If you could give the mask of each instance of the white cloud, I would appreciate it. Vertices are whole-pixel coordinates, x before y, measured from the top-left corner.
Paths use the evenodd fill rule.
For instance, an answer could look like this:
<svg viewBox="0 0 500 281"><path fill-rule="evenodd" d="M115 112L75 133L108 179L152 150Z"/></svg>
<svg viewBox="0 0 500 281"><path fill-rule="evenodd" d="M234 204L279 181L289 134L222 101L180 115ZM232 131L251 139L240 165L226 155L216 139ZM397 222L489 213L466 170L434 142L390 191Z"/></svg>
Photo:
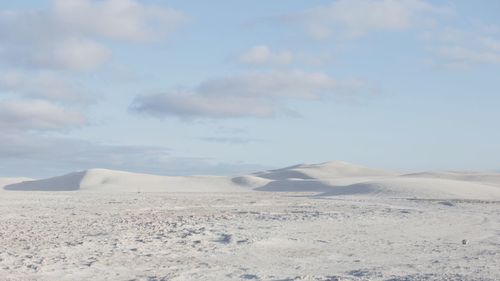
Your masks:
<svg viewBox="0 0 500 281"><path fill-rule="evenodd" d="M426 38L431 47L429 48L433 53L432 64L455 69L465 69L477 65L491 64L492 65L500 64L500 39L496 33L491 33L485 32L479 29L474 29L468 30L452 28L445 28L427 34Z"/></svg>
<svg viewBox="0 0 500 281"><path fill-rule="evenodd" d="M111 59L111 50L96 42L91 40L80 38L67 38L54 43L53 46L35 55L34 61L36 64L51 67L74 70L92 70L97 68Z"/></svg>
<svg viewBox="0 0 500 281"><path fill-rule="evenodd" d="M69 83L67 77L61 77L61 75L50 72L29 73L21 72L8 72L0 76L0 90L8 94L9 92L13 96L20 96L38 99L43 99L52 101L67 102L78 102L88 101L89 99L88 95L82 90L83 86Z"/></svg>
<svg viewBox="0 0 500 281"><path fill-rule="evenodd" d="M84 88L74 83L75 77L72 72L90 72L99 68L111 60L113 51L105 44L112 42L132 42L163 39L175 29L185 20L185 16L179 11L134 0L53 0L51 6L44 10L0 10L0 58L5 73L0 74L0 130L25 132L33 130L38 131L66 130L86 124L80 107L82 101L88 100Z"/></svg>
<svg viewBox="0 0 500 281"><path fill-rule="evenodd" d="M336 81L331 78L326 74L318 72L290 71L277 71L268 73L248 73L235 76L209 80L202 82L198 87L197 91L208 96L236 96L259 97L267 98L274 97L286 97L310 99L316 98L321 94L332 91L336 86Z"/></svg>
<svg viewBox="0 0 500 281"><path fill-rule="evenodd" d="M159 94L139 96L135 99L131 107L133 110L159 117L168 116L177 116L187 118L220 118L259 117L264 118L274 116L287 100L293 99L306 100L315 100L327 95L344 98L345 93L339 83L324 73L311 73L300 71L285 71L283 72L259 73L249 73L205 81L192 90L176 91Z"/></svg>
<svg viewBox="0 0 500 281"><path fill-rule="evenodd" d="M302 25L309 34L317 38L325 38L334 34L338 36L357 37L370 32L381 31L401 31L416 27L435 24L434 15L448 15L453 13L452 9L448 7L434 5L429 2L421 0L337 0L330 4L310 9L298 15L286 17L286 20Z"/></svg>
<svg viewBox="0 0 500 281"><path fill-rule="evenodd" d="M0 11L0 58L14 66L22 65L31 68L49 68L80 71L94 70L110 60L112 53L110 49L101 42L105 40L129 41L160 40L169 34L185 21L185 16L180 12L175 10L152 5L144 4L134 0L54 0L52 8L48 10L38 10Z"/></svg>
<svg viewBox="0 0 500 281"><path fill-rule="evenodd" d="M439 48L436 52L437 54L444 63L453 66L462 66L466 67L475 64L500 64L500 52L485 48L476 49L457 46L452 47L443 47Z"/></svg>
<svg viewBox="0 0 500 281"><path fill-rule="evenodd" d="M482 40L484 45L487 49L492 50L490 51L500 52L500 39L496 39L490 38L487 37Z"/></svg>
<svg viewBox="0 0 500 281"><path fill-rule="evenodd" d="M3 61L11 64L11 66L17 67L21 65L30 69L49 68L53 69L74 70L91 70L96 68L108 61L111 57L111 51L106 47L93 39L83 37L77 31L71 30L65 30L66 27L54 20L48 12L44 11L35 11L23 12L25 11L7 12L0 12L0 55Z"/></svg>
<svg viewBox="0 0 500 281"><path fill-rule="evenodd" d="M0 100L0 130L12 131L35 130L63 130L85 124L85 119L79 112L71 110L43 100Z"/></svg>
<svg viewBox="0 0 500 281"><path fill-rule="evenodd" d="M257 65L287 65L293 62L293 56L292 52L288 51L275 52L271 50L271 48L265 45L258 45L260 46L255 46L241 55L239 61L244 64Z"/></svg>
<svg viewBox="0 0 500 281"><path fill-rule="evenodd" d="M181 12L176 10L153 5L146 5L134 0L55 0L53 12L56 20L68 27L89 36L100 36L104 38L119 40L129 40L133 41L152 40L162 38L177 28L178 26L186 21L186 16Z"/></svg>
<svg viewBox="0 0 500 281"><path fill-rule="evenodd" d="M214 143L231 144L245 144L253 142L260 142L263 140L245 137L199 137L201 138L197 138L202 141Z"/></svg>
<svg viewBox="0 0 500 281"><path fill-rule="evenodd" d="M259 117L269 117L275 114L274 107L267 101L250 97L229 97L215 96L211 97L195 92L173 92L173 93L142 96L137 97L132 104L132 110L158 117L169 116L177 116L185 118L223 118L246 117L250 116Z"/></svg>
<svg viewBox="0 0 500 281"><path fill-rule="evenodd" d="M277 51L266 45L257 45L244 52L238 57L237 62L244 65L260 67L289 67L293 65L314 66L316 67L331 64L334 60L333 54L329 53L317 53L295 52L285 50Z"/></svg>

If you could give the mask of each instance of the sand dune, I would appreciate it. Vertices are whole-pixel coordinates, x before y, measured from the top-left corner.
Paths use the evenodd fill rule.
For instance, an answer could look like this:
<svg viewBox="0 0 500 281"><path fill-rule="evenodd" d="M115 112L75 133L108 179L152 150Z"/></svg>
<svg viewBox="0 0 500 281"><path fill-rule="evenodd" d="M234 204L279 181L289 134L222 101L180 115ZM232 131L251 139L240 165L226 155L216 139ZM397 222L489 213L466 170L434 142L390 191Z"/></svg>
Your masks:
<svg viewBox="0 0 500 281"><path fill-rule="evenodd" d="M0 197L0 259L2 263L0 274L5 280L354 280L411 280L499 280L499 218L500 186L496 185L496 174L431 172L403 175L340 162L330 162L315 165L298 165L281 169L234 177L206 176L170 177L100 169L86 170L48 179L19 182L25 179L2 179L0 184L8 184Z"/></svg>
<svg viewBox="0 0 500 281"><path fill-rule="evenodd" d="M240 176L232 178L231 181L235 184L242 187L249 189L253 189L261 187L271 182L273 182L273 180L268 179L259 177L254 175L246 175L244 176Z"/></svg>
<svg viewBox="0 0 500 281"><path fill-rule="evenodd" d="M259 177L275 180L281 180L294 178L301 179L321 179L334 178L357 177L384 176L394 176L399 174L394 172L370 168L341 161L333 161L317 164L302 164L284 168L257 173L253 174Z"/></svg>
<svg viewBox="0 0 500 281"><path fill-rule="evenodd" d="M469 172L462 172L451 171L447 172L425 172L402 175L405 177L414 178L432 178L443 179L458 180L463 181L474 182L491 185L500 186L500 173L491 173Z"/></svg>
<svg viewBox="0 0 500 281"><path fill-rule="evenodd" d="M484 184L463 181L444 179L420 178L409 178L399 177L397 178L390 178L359 183L346 186L336 186L321 195L326 196L351 195L356 195L372 197L405 198L436 199L467 199L490 200L500 200L500 188Z"/></svg>
<svg viewBox="0 0 500 281"><path fill-rule="evenodd" d="M62 176L47 179L21 182L16 181L6 182L5 190L30 191L79 191L102 192L244 192L252 191L275 192L315 192L323 196L351 196L401 198L445 199L467 199L500 200L500 174L490 173L430 172L400 175L396 172L386 171L337 161L318 164L302 164L284 168L235 177L211 176L191 176L185 177L161 176L100 169L94 169L72 173Z"/></svg>
<svg viewBox="0 0 500 281"><path fill-rule="evenodd" d="M279 192L325 192L331 190L333 186L320 180L306 179L287 179L281 180L272 181L266 184L256 188L254 189L258 191Z"/></svg>
<svg viewBox="0 0 500 281"><path fill-rule="evenodd" d="M260 191L285 192L322 192L321 196L339 196L343 195L350 196L402 198L449 199L467 199L500 200L500 179L500 174L491 173L449 172L420 173L400 175L394 172L379 170L337 161L313 165L299 165L255 174L256 176L271 180L263 183L254 189Z"/></svg>
<svg viewBox="0 0 500 281"><path fill-rule="evenodd" d="M3 187L14 184L19 183L25 181L30 181L34 179L26 178L18 177L20 178L0 178L0 190L3 190Z"/></svg>
<svg viewBox="0 0 500 281"><path fill-rule="evenodd" d="M24 182L5 186L5 190L30 191L74 191L78 190L82 191L105 192L237 192L246 190L234 184L229 177L205 176L173 177L134 173L101 169L93 169L85 171L72 173L63 176L40 180Z"/></svg>

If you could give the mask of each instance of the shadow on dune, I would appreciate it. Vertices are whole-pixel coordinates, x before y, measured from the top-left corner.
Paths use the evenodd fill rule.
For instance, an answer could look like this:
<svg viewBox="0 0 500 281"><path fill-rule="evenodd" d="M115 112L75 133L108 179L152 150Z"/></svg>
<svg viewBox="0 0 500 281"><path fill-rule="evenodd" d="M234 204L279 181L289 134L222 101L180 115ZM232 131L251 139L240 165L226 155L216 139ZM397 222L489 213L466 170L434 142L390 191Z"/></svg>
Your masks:
<svg viewBox="0 0 500 281"><path fill-rule="evenodd" d="M258 191L279 192L321 192L314 197L340 196L343 195L355 195L373 193L374 191L374 187L368 184L361 183L357 184L337 186L316 180L280 180L271 182L261 187L254 189Z"/></svg>
<svg viewBox="0 0 500 281"><path fill-rule="evenodd" d="M281 192L326 192L332 189L332 186L316 180L278 180L276 181L272 181L261 187L254 189L258 191Z"/></svg>
<svg viewBox="0 0 500 281"><path fill-rule="evenodd" d="M79 190L81 181L85 177L86 173L85 171L83 172L77 172L66 175L43 180L31 181L27 181L19 183L8 185L4 187L5 190L16 191L70 191Z"/></svg>
<svg viewBox="0 0 500 281"><path fill-rule="evenodd" d="M254 174L256 175L256 176L267 179L276 180L285 180L293 178L298 179L315 179L305 173L298 171L282 169L278 169L280 170L272 170L267 172Z"/></svg>
<svg viewBox="0 0 500 281"><path fill-rule="evenodd" d="M315 195L317 197L340 196L343 195L347 195L366 194L374 192L374 190L372 186L366 184L360 183L362 184L356 184L344 186L330 186L330 188L325 192Z"/></svg>

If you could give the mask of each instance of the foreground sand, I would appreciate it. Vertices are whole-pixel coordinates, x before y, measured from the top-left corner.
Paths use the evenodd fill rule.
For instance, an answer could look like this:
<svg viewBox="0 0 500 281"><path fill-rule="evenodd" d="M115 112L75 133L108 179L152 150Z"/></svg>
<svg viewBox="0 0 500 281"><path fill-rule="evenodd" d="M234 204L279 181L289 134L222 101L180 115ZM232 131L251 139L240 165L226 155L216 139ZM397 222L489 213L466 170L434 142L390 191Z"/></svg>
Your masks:
<svg viewBox="0 0 500 281"><path fill-rule="evenodd" d="M0 200L0 280L393 280L500 280L500 201L461 200L455 201L341 197L318 197L301 193L275 193L261 192L239 193L116 193L41 192L1 192ZM466 245L462 244L463 239L469 240Z"/></svg>

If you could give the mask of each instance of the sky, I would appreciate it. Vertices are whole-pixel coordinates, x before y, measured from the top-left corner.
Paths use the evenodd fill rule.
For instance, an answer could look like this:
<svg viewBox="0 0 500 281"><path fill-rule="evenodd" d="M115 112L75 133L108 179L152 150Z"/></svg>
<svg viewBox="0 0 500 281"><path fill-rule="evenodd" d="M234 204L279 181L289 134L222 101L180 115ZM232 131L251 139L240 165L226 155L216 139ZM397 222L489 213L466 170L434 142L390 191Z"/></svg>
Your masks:
<svg viewBox="0 0 500 281"><path fill-rule="evenodd" d="M206 0L67 0L37 1L20 0L0 2L0 176L47 177L90 168L105 168L166 175L210 174L239 174L302 163L314 163L339 160L380 168L408 171L439 170L500 170L500 1L362 0L256 0L250 1Z"/></svg>

